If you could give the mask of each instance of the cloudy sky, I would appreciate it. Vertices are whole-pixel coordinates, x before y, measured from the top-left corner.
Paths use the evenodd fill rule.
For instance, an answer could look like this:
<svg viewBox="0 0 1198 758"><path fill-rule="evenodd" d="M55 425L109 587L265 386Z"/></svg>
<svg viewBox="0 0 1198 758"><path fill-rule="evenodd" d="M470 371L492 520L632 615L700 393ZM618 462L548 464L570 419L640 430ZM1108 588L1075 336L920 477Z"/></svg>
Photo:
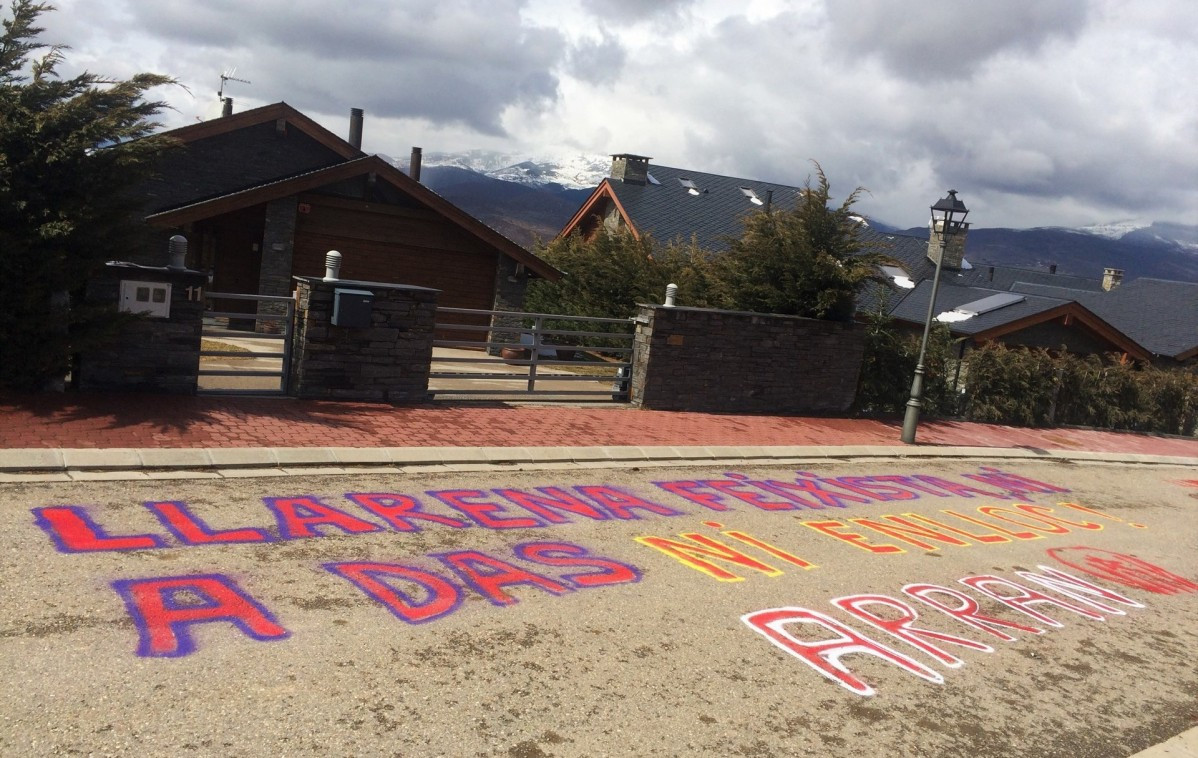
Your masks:
<svg viewBox="0 0 1198 758"><path fill-rule="evenodd" d="M238 111L283 99L344 136L351 106L366 110L364 149L402 157L416 144L428 151L494 150L532 156L629 152L652 156L660 164L792 184L802 183L817 159L839 196L859 185L870 190L858 209L888 223L909 227L925 223L929 206L949 188L958 189L976 227L1076 226L1132 219L1198 223L1198 2L1191 0L455 0L360 0L348 3L289 0L54 0L59 10L43 17L44 41L71 44L63 74L84 69L121 78L141 70L169 74L186 86L157 92L175 108L163 120L172 127L219 115L219 76L231 67L251 84L229 83Z"/></svg>

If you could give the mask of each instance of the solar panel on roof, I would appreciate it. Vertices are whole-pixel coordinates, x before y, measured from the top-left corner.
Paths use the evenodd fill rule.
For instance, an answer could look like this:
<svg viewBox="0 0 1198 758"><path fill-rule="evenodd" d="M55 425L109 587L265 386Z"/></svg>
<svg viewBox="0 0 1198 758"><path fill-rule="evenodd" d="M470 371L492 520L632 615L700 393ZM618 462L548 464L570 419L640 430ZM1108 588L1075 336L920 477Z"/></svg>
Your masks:
<svg viewBox="0 0 1198 758"><path fill-rule="evenodd" d="M936 317L937 321L948 323L963 321L987 313L1021 302L1026 299L1023 295L1010 292L1005 292L972 301L940 314Z"/></svg>
<svg viewBox="0 0 1198 758"><path fill-rule="evenodd" d="M1007 292L993 295L958 306L955 310L974 316L990 312L1026 300L1025 296L1017 293Z"/></svg>

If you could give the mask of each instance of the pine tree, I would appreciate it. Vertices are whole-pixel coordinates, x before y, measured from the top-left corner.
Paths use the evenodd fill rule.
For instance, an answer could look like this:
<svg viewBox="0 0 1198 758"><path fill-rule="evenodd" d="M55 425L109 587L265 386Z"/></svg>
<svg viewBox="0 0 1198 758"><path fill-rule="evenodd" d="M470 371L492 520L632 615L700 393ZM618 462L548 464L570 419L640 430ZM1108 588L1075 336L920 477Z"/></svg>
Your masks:
<svg viewBox="0 0 1198 758"><path fill-rule="evenodd" d="M157 158L173 141L152 134L159 125L152 120L167 104L143 99L148 89L175 82L168 77L143 72L127 80L110 79L88 72L63 80L55 71L64 60L65 46L40 44L37 18L54 7L29 0L13 0L0 40L0 273L0 388L40 389L61 379L68 371L72 353L97 337L116 316L112 309L85 309L79 296L89 276L107 260L126 259L139 240L137 187L151 174Z"/></svg>
<svg viewBox="0 0 1198 758"><path fill-rule="evenodd" d="M730 242L729 249L715 258L716 277L724 283L725 308L843 321L853 319L855 294L864 281L877 276L875 266L881 259L876 255L863 253L856 236L858 226L851 209L863 189L854 190L838 207L830 208L830 185L821 167L816 162L817 183L807 182L795 208L754 214L746 220L743 236Z"/></svg>

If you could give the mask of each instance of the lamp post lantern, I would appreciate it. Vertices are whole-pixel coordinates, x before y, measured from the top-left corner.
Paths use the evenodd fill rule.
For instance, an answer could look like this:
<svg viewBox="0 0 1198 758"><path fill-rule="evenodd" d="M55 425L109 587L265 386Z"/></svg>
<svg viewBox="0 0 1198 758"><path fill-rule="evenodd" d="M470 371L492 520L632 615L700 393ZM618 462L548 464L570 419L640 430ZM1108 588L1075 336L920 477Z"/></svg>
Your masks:
<svg viewBox="0 0 1198 758"><path fill-rule="evenodd" d="M949 190L947 195L931 206L931 233L939 232L939 250L917 363L911 388L911 395L906 405L901 438L905 444L914 444L922 400L926 351L933 319L943 263L946 254L949 237L960 232L969 209L956 196L956 190Z"/></svg>

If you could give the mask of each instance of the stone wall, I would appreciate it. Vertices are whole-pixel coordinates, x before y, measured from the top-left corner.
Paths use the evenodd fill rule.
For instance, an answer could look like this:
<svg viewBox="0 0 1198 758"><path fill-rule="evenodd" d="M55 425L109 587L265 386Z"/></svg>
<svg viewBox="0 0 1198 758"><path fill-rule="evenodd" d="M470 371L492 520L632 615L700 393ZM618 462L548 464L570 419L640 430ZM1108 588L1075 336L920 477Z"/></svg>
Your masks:
<svg viewBox="0 0 1198 758"><path fill-rule="evenodd" d="M204 304L201 292L208 278L203 272L144 266L119 262L109 264L88 282L85 298L88 304L118 304L122 280L171 284L170 313L168 318L142 316L125 322L110 342L100 348L83 352L79 358L77 385L81 390L97 390L192 394L196 393Z"/></svg>
<svg viewBox="0 0 1198 758"><path fill-rule="evenodd" d="M374 401L399 404L424 402L427 398L438 290L420 287L348 280L325 281L315 277L296 277L298 296L295 329L292 344L292 365L289 394L301 397ZM367 290L374 295L369 326L358 328L332 325L335 289Z"/></svg>
<svg viewBox="0 0 1198 758"><path fill-rule="evenodd" d="M726 412L842 413L850 407L854 399L864 351L864 334L861 325L786 316L689 308L642 305L636 320L636 351L632 374L632 403L640 407L663 410Z"/></svg>

